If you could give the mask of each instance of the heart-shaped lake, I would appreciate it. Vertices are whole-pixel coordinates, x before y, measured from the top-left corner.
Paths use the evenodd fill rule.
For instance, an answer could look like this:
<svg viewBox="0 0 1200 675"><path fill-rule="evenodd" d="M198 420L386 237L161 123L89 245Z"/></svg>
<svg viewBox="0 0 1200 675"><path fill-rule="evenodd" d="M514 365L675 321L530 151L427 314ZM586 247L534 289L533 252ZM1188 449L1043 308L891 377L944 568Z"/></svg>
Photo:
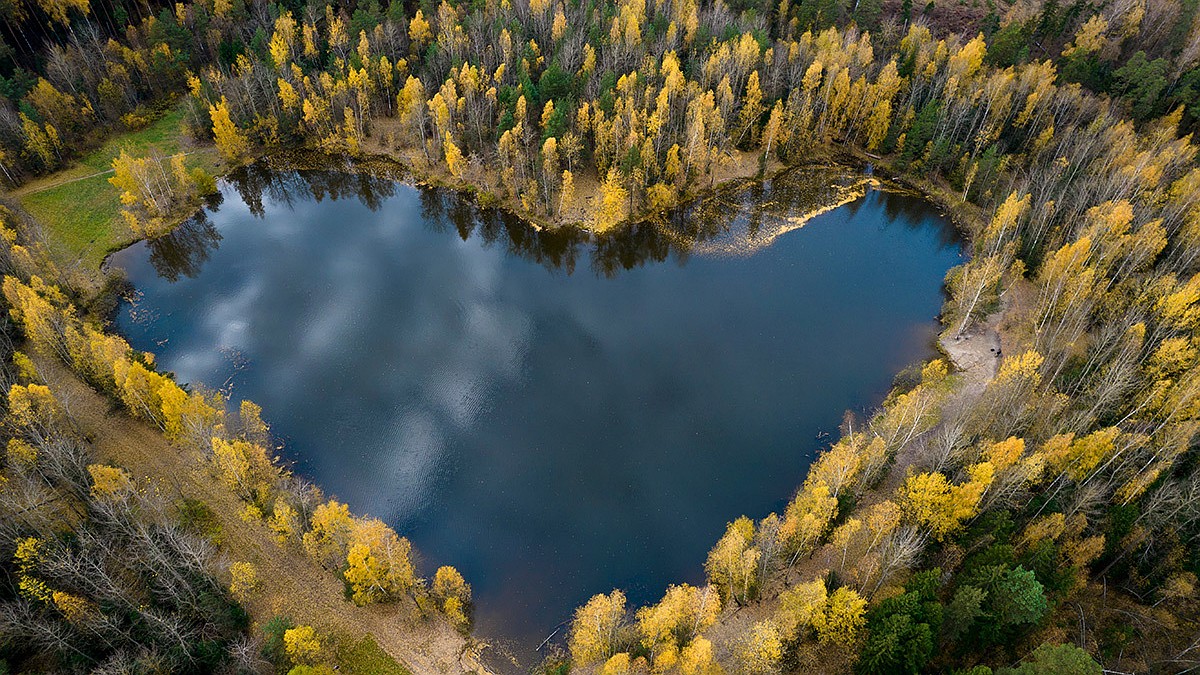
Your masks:
<svg viewBox="0 0 1200 675"><path fill-rule="evenodd" d="M623 587L634 603L657 600L669 582L701 581L704 557L731 518L777 511L803 479L814 452L836 437L843 411L877 405L903 367L932 356L945 272L959 261L960 245L948 223L919 198L867 187L861 175L848 169L797 170L761 185L728 191L674 214L662 225L645 224L598 237L575 230L540 231L446 192L336 171L272 172L258 166L222 183L222 202L169 237L114 253L111 263L125 270L140 296L119 311L118 326L136 348L155 352L162 370L260 404L298 470L360 513L381 517L416 544L427 575L440 564L455 564L475 587L477 632L509 641L522 660L589 595Z"/></svg>

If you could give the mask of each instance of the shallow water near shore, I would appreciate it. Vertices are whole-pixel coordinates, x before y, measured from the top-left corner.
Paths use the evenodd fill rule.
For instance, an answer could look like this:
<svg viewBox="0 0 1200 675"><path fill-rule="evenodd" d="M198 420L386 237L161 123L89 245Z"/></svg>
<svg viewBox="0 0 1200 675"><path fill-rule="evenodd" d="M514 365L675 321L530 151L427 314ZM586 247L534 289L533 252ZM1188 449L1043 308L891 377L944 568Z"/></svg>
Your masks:
<svg viewBox="0 0 1200 675"><path fill-rule="evenodd" d="M109 264L124 269L137 292L118 312L117 326L136 349L155 352L159 366L182 381L258 402L296 470L361 513L380 517L414 542L427 576L442 564L456 565L475 589L476 632L504 647L526 667L538 657L534 649L593 594L622 587L633 603L655 601L669 583L700 582L706 553L732 518L778 511L802 481L814 453L834 439L844 410L866 410L882 401L898 370L933 356L944 273L960 261L960 244L949 222L921 199L878 189L854 170L836 167L788 172L765 183L721 192L664 218L599 236L573 229L540 231L448 192L338 171L276 172L254 166L221 183L221 201L168 237L114 253Z"/></svg>

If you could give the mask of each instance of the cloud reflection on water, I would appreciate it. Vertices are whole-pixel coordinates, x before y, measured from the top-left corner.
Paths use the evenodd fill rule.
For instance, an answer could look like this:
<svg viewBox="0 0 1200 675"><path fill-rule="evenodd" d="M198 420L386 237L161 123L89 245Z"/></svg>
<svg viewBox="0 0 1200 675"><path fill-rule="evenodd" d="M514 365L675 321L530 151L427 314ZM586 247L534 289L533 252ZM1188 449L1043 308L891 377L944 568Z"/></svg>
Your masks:
<svg viewBox="0 0 1200 675"><path fill-rule="evenodd" d="M636 601L659 595L667 582L693 578L725 521L745 512L760 517L783 501L802 477L818 430L832 429L844 409L875 403L898 368L927 355L945 269L956 261L956 247L923 204L875 193L786 234L784 219L809 213L834 183L829 174L799 174L768 185L728 191L652 223L641 223L597 239L575 229L541 231L443 192L328 171L274 173L254 167L224 186L225 205L169 237L114 256L145 296L137 313L154 319L141 324L122 313L121 326L136 347L153 349L185 381L221 386L261 404L300 471L362 512L383 518L411 537L431 563L458 565L475 586L483 632L535 643L588 595L622 585ZM732 246L758 251L751 256L698 255Z"/></svg>

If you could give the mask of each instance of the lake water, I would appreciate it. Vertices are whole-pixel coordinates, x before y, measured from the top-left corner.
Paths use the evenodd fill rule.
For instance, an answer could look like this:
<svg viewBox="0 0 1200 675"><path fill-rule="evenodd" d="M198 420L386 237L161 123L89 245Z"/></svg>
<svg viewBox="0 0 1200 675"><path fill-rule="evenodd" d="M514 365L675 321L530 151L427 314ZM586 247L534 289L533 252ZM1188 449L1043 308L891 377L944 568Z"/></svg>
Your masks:
<svg viewBox="0 0 1200 675"><path fill-rule="evenodd" d="M140 293L118 313L117 326L136 348L155 352L161 368L186 381L257 401L298 471L361 513L381 517L414 542L427 575L441 564L455 564L475 588L477 633L504 643L527 665L533 649L592 594L622 587L634 602L655 601L670 582L701 582L703 560L728 521L744 513L758 518L782 507L848 409L862 411L880 403L898 370L932 356L944 274L961 256L953 230L932 206L910 196L872 189L862 198L809 219L812 209L847 193L863 177L848 169L796 171L763 185L725 192L666 219L597 238L573 229L543 232L444 192L338 171L274 172L256 166L222 183L221 202L172 235L112 255Z"/></svg>

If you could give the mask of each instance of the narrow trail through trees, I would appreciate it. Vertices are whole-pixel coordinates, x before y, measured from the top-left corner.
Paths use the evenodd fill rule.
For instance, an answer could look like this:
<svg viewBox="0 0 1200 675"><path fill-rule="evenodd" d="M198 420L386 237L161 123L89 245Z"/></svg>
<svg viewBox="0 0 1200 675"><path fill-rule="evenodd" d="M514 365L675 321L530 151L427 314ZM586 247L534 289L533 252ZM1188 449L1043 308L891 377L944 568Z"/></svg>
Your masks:
<svg viewBox="0 0 1200 675"><path fill-rule="evenodd" d="M12 195L20 197L36 194L70 184L114 173L114 169L110 168L106 170L46 184L39 184L36 180L12 191ZM186 157L197 154L214 152L213 148L206 147L181 154ZM69 172L70 168L55 173L57 174Z"/></svg>

